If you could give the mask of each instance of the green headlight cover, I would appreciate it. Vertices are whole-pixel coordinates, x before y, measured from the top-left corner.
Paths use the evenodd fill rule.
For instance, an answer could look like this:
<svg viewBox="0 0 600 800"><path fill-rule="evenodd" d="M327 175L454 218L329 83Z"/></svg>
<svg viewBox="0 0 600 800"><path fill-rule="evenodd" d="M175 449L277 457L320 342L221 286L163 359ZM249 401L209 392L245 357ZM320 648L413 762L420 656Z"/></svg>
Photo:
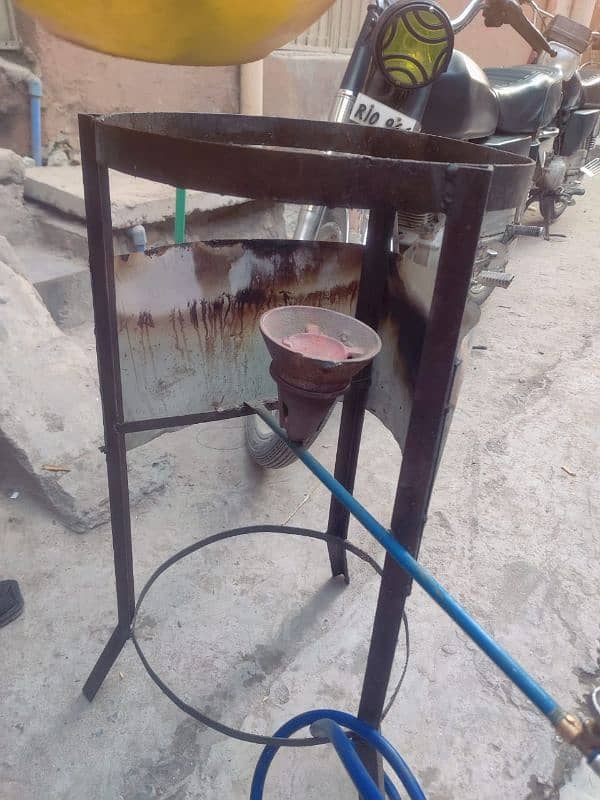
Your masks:
<svg viewBox="0 0 600 800"><path fill-rule="evenodd" d="M399 87L410 89L429 84L447 68L453 50L453 34L449 19L443 10L434 5L422 2L410 3L399 3L390 7L382 16L376 40L376 54L379 67L390 82Z"/></svg>

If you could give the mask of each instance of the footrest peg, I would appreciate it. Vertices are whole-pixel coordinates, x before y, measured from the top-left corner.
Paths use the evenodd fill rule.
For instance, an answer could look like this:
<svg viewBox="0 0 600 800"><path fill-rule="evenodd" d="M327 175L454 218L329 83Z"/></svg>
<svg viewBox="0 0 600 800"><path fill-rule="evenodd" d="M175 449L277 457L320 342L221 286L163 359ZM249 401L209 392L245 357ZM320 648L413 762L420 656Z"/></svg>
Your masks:
<svg viewBox="0 0 600 800"><path fill-rule="evenodd" d="M514 278L513 274L498 271L482 270L477 277L478 282L484 286L499 288L508 288Z"/></svg>
<svg viewBox="0 0 600 800"><path fill-rule="evenodd" d="M600 158L594 158L588 162L582 167L580 169L581 173L588 177L592 178L600 174Z"/></svg>

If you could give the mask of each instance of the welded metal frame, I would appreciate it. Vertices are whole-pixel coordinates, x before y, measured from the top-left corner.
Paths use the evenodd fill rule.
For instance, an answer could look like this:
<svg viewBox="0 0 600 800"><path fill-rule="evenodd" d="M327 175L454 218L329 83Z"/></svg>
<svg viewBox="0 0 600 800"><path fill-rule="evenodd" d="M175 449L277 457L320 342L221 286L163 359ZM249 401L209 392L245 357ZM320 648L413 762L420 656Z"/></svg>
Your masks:
<svg viewBox="0 0 600 800"><path fill-rule="evenodd" d="M524 159L462 143L409 133L400 139L386 131L337 124L223 115L185 114L120 114L104 118L80 115L80 133L98 361L104 425L117 598L117 625L82 690L91 702L130 634L135 610L134 578L125 433L199 423L248 413L247 408L125 422L119 356L108 167L168 184L274 201L370 209L370 216L355 316L376 329L383 310L390 256L389 246L396 210L410 207L415 213L438 212L447 216L432 304L425 332L391 525L392 534L417 557L440 453L455 368L461 325L484 211L507 207L525 189L533 167ZM405 602L412 582L389 556L385 563L359 711L360 718L377 728L380 722ZM369 367L356 376L344 401L334 476L352 492L369 389ZM344 540L348 535L349 512L332 498L327 533ZM349 577L344 548L328 545L332 574ZM360 755L382 786L381 766L375 752L363 747ZM470 158L475 164L452 164Z"/></svg>

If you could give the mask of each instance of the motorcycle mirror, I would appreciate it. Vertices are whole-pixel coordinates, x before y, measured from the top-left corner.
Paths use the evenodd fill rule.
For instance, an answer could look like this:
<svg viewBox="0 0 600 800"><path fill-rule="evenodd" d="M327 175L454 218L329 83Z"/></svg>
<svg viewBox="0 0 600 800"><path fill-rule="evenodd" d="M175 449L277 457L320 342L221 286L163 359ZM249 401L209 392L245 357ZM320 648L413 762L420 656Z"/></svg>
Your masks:
<svg viewBox="0 0 600 800"><path fill-rule="evenodd" d="M377 23L373 40L374 57L379 68L388 82L399 88L412 89L428 85L447 69L453 51L454 37L451 21L443 9L436 4L419 0L400 1L387 8L381 15Z"/></svg>

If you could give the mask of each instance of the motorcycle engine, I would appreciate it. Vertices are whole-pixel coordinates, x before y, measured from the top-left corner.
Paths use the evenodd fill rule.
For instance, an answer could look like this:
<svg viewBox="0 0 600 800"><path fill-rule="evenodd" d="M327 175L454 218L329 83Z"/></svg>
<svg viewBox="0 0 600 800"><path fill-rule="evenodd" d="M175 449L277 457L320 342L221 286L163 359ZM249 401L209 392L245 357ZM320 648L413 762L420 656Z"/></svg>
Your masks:
<svg viewBox="0 0 600 800"><path fill-rule="evenodd" d="M403 262L406 273L411 275L412 285L426 308L427 300L431 296L444 234L444 214L415 214L398 211L397 248L403 255ZM507 235L508 227L515 221L516 209L508 209L499 211L487 212L484 217L474 268L471 295L473 299L486 287L478 283L478 275L486 270L495 273L504 273L508 260L511 237Z"/></svg>
<svg viewBox="0 0 600 800"><path fill-rule="evenodd" d="M411 255L417 263L424 265L436 265L443 238L444 214L415 214L399 211L397 216L398 228L398 242L403 249L410 249ZM501 211L489 212L485 214L481 230L480 247L482 251L505 242L507 226L514 222L516 209L508 209Z"/></svg>

